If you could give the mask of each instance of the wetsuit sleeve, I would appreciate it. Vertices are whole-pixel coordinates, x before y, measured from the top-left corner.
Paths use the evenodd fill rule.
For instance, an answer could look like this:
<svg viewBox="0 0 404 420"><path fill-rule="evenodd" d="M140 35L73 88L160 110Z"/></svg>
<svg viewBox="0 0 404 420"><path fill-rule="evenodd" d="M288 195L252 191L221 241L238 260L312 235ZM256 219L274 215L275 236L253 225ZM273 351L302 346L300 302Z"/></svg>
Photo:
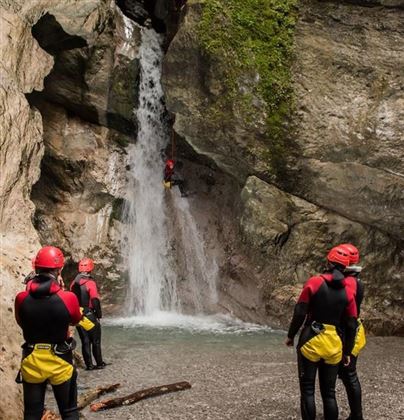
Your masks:
<svg viewBox="0 0 404 420"><path fill-rule="evenodd" d="M19 326L21 326L21 322L19 313L20 309L22 303L28 295L29 293L26 291L18 293L15 299L15 308L14 313L15 311L15 318Z"/></svg>
<svg viewBox="0 0 404 420"><path fill-rule="evenodd" d="M347 292L348 299L348 303L345 310L345 322L344 320L345 328L345 339L343 345L343 351L344 355L350 355L354 346L357 324L357 311L356 300L352 294L350 289L346 288Z"/></svg>
<svg viewBox="0 0 404 420"><path fill-rule="evenodd" d="M360 310L361 304L363 300L364 296L364 286L363 282L359 279L357 279L357 286L356 299L357 311L358 317L360 314Z"/></svg>
<svg viewBox="0 0 404 420"><path fill-rule="evenodd" d="M310 300L311 300L312 296L316 293L323 281L323 279L319 277L312 277L306 282L300 295L297 304L295 305L294 312L290 325L288 333L288 338L293 339L303 324L308 313Z"/></svg>
<svg viewBox="0 0 404 420"><path fill-rule="evenodd" d="M293 339L303 324L307 315L308 311L308 303L302 302L298 302L295 306L293 315L288 332L288 338Z"/></svg>
<svg viewBox="0 0 404 420"><path fill-rule="evenodd" d="M57 294L63 301L70 314L70 322L72 325L76 325L82 318L82 312L81 314L79 303L77 298L75 294L71 292L67 292L61 291Z"/></svg>
<svg viewBox="0 0 404 420"><path fill-rule="evenodd" d="M97 287L95 281L88 281L86 284L87 289L89 294L89 300L91 301L91 305L93 310L95 314L98 319L102 318L102 312Z"/></svg>

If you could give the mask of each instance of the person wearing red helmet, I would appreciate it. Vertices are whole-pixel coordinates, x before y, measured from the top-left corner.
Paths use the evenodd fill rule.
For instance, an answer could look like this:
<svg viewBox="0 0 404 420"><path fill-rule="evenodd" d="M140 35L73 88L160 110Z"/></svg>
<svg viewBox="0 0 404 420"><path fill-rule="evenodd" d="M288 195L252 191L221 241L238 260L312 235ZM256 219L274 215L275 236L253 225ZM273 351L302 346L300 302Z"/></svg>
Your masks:
<svg viewBox="0 0 404 420"><path fill-rule="evenodd" d="M92 259L88 258L83 258L79 263L78 267L79 273L72 282L70 287L72 292L77 296L84 316L90 320L94 325L90 330L86 330L83 326L78 325L77 328L82 344L82 352L87 370L98 369L104 368L107 364L103 361L101 347L101 325L99 320L102 318L102 314L100 301L96 283L91 273L94 269L94 263ZM94 366L91 353L93 354L96 364Z"/></svg>
<svg viewBox="0 0 404 420"><path fill-rule="evenodd" d="M356 302L358 317L355 341L355 344L350 357L350 364L346 366L340 363L339 376L343 382L344 386L346 390L350 408L350 415L347 420L363 420L362 405L362 396L361 387L356 368L359 352L362 350L366 343L365 331L362 322L359 317L361 305L364 295L364 286L359 277L362 267L358 265L360 258L358 248L349 243L339 245L345 248L349 255L350 260L349 265L345 271L347 286L351 288Z"/></svg>
<svg viewBox="0 0 404 420"><path fill-rule="evenodd" d="M182 176L180 175L179 170L181 170L184 164L180 161L176 162L172 159L167 159L165 164L164 175L164 184L167 188L171 188L173 186L178 186L182 197L187 197L188 195L185 186L185 182Z"/></svg>
<svg viewBox="0 0 404 420"><path fill-rule="evenodd" d="M79 420L77 405L77 374L73 366L73 357L74 341L69 335L69 325L74 325L81 321L82 316L77 298L73 293L62 290L58 282L59 277L64 264L64 257L61 250L52 246L45 246L36 254L35 263L36 276L30 281L28 290L18 293L15 300L15 315L17 323L22 329L24 339L23 352L19 376L23 384L24 402L24 420L40 420L43 415L46 386L48 381L52 386L62 419L67 420Z"/></svg>
<svg viewBox="0 0 404 420"><path fill-rule="evenodd" d="M357 312L355 300L351 289L346 286L343 270L349 265L349 257L347 251L341 247L333 247L327 255L328 267L324 273L310 278L305 284L295 307L285 345L293 346L295 337L299 330L303 326L297 347L299 379L301 394L301 412L303 420L311 420L316 418L316 411L314 394L316 374L319 370L319 376L321 395L323 400L324 418L328 420L338 420L338 408L335 397L335 386L340 362L349 363L349 359L354 343ZM337 331L344 324L346 335L343 343Z"/></svg>

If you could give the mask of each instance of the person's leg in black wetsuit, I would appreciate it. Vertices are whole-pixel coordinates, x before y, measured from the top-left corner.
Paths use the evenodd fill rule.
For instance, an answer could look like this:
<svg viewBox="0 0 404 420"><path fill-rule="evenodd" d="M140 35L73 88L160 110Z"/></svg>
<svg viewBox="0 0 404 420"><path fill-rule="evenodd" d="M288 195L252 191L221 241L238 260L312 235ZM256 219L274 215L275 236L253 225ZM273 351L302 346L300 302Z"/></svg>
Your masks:
<svg viewBox="0 0 404 420"><path fill-rule="evenodd" d="M338 408L335 396L335 388L339 365L330 365L320 361L319 370L319 376L320 390L323 402L324 414L324 420L338 420Z"/></svg>
<svg viewBox="0 0 404 420"><path fill-rule="evenodd" d="M91 343L92 351L97 367L104 367L105 365L102 358L101 343L101 325L100 323L97 319L95 322L95 327L91 330L89 331L88 335L90 339Z"/></svg>
<svg viewBox="0 0 404 420"><path fill-rule="evenodd" d="M301 354L299 349L298 351L298 366L299 378L301 397L301 414L303 420L314 420L316 416L315 398L314 394L315 390L315 381L318 364L310 361Z"/></svg>
<svg viewBox="0 0 404 420"><path fill-rule="evenodd" d="M339 371L339 375L342 380L346 390L350 408L351 414L350 412L349 420L363 420L362 407L362 400L361 387L356 368L357 362L357 357L351 355L351 361L349 366L343 366L343 364L340 364Z"/></svg>
<svg viewBox="0 0 404 420"><path fill-rule="evenodd" d="M83 328L79 326L76 327L80 337L82 345L82 353L84 361L86 365L87 369L92 369L93 365L91 353L91 341L89 336L89 332L88 332Z"/></svg>
<svg viewBox="0 0 404 420"><path fill-rule="evenodd" d="M46 382L35 384L23 382L24 406L24 420L41 420L43 414L46 388Z"/></svg>
<svg viewBox="0 0 404 420"><path fill-rule="evenodd" d="M58 405L59 411L63 420L79 420L79 415L77 405L77 372L74 370L72 377L67 381L59 385L52 386L56 401Z"/></svg>

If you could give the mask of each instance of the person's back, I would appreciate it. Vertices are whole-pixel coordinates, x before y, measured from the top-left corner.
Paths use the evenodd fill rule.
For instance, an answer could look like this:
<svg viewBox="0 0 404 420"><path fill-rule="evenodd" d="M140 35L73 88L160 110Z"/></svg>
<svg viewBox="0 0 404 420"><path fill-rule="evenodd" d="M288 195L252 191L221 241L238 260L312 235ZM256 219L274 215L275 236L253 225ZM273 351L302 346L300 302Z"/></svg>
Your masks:
<svg viewBox="0 0 404 420"><path fill-rule="evenodd" d="M15 301L15 313L16 321L22 329L25 342L22 347L23 351L20 370L24 393L24 420L40 420L43 415L46 386L48 382L52 385L55 397L63 420L75 420L79 418L77 410L77 392L76 381L77 375L73 365L73 356L74 340L69 337L69 324L73 325L79 322L82 317L77 298L73 293L62 291L58 281L64 262L63 253L57 248L48 246L41 249L37 255L35 268L38 273L29 283L26 290L17 294Z"/></svg>
<svg viewBox="0 0 404 420"><path fill-rule="evenodd" d="M70 292L63 291L53 276L48 274L42 273L34 278L29 284L28 290L18 294L16 298L16 315L18 315L18 322L23 330L23 335L26 342L31 344L42 343L48 343L55 344L64 342L68 337L68 327L71 322L78 322L81 318L81 314L75 312L77 308L77 300L74 294Z"/></svg>
<svg viewBox="0 0 404 420"><path fill-rule="evenodd" d="M77 297L84 315L93 325L89 330L83 325L78 325L77 328L82 344L82 352L87 370L98 369L104 368L107 364L103 361L101 347L101 326L99 321L102 317L101 306L96 283L91 273L94 268L94 262L89 258L83 258L79 263L79 272L71 284L70 289ZM91 354L93 354L96 364L94 367Z"/></svg>
<svg viewBox="0 0 404 420"><path fill-rule="evenodd" d="M351 289L347 285L343 272L349 261L347 253L341 247L334 247L327 255L329 270L322 275L311 277L305 284L296 305L289 329L286 345L292 346L296 334L304 323L297 348L300 387L301 393L301 410L303 419L308 420L315 419L316 413L314 393L317 370L319 371L320 390L323 401L324 415L328 420L336 420L338 416L338 409L335 397L335 385L339 364L343 358L348 361L353 345L353 340L355 331L356 305ZM346 339L343 344L337 330L344 324L346 325Z"/></svg>
<svg viewBox="0 0 404 420"><path fill-rule="evenodd" d="M307 317L306 324L313 320L321 323L333 325L337 327L340 326L344 311L351 297L345 286L344 278L338 279L335 278L332 273L325 273L321 275L313 277L308 280L308 283L311 283L311 293L312 293L309 310L309 316Z"/></svg>

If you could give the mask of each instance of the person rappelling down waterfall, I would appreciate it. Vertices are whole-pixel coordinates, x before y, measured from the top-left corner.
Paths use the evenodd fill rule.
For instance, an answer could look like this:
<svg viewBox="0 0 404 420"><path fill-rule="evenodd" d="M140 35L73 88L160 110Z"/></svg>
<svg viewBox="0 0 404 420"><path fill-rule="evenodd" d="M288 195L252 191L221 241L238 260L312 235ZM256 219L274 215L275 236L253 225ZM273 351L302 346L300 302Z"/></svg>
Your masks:
<svg viewBox="0 0 404 420"><path fill-rule="evenodd" d="M78 332L82 343L82 353L86 366L86 370L101 369L107 365L103 360L101 349L101 325L99 320L102 318L101 306L96 283L91 273L94 269L94 261L88 258L83 258L79 263L79 273L75 278L71 284L70 289L77 297L80 304L80 308L87 321L87 324L82 323L76 326ZM97 365L93 365L91 353L93 354L96 364Z"/></svg>
<svg viewBox="0 0 404 420"><path fill-rule="evenodd" d="M183 164L180 160L176 162L172 159L167 159L165 164L164 173L164 186L169 189L173 186L178 186L182 197L187 197L188 193L185 186L185 181L180 171L182 170Z"/></svg>

